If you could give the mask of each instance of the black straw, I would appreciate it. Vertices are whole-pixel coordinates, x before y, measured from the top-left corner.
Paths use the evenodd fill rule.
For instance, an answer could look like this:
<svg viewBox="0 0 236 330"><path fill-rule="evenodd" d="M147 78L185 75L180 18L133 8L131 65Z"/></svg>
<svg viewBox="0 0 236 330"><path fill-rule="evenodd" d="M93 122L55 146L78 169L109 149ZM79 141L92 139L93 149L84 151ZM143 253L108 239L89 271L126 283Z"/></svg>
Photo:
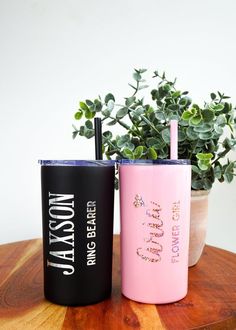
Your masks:
<svg viewBox="0 0 236 330"><path fill-rule="evenodd" d="M95 137L95 156L96 160L102 160L102 131L101 118L96 118L98 117L94 118Z"/></svg>

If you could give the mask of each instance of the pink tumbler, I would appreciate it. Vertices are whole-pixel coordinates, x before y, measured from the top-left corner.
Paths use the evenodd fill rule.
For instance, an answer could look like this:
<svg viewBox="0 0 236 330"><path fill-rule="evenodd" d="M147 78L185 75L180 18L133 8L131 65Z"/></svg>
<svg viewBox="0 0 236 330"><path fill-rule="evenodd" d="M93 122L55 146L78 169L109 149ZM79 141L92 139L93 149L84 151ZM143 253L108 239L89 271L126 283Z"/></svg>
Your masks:
<svg viewBox="0 0 236 330"><path fill-rule="evenodd" d="M121 266L122 292L126 297L139 302L157 304L168 303L180 300L187 294L188 282L188 259L191 185L191 166L189 160L121 160L119 168L120 186L121 230Z"/></svg>

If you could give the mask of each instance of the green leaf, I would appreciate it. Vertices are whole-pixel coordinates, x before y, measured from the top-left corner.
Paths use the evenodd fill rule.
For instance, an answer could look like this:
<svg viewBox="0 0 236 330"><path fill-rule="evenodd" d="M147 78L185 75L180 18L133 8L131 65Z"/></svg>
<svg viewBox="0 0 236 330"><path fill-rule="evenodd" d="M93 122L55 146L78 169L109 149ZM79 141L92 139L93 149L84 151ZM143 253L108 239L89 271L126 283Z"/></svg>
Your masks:
<svg viewBox="0 0 236 330"><path fill-rule="evenodd" d="M178 141L181 142L185 141L186 140L186 136L185 132L179 129L178 132Z"/></svg>
<svg viewBox="0 0 236 330"><path fill-rule="evenodd" d="M146 72L148 70L143 68L138 70L141 74Z"/></svg>
<svg viewBox="0 0 236 330"><path fill-rule="evenodd" d="M204 185L203 180L198 180L200 179L196 180L193 179L192 182L192 188L195 190L199 190L203 189Z"/></svg>
<svg viewBox="0 0 236 330"><path fill-rule="evenodd" d="M134 156L132 151L127 148L126 147L123 151L123 153L124 157L125 157L129 159L134 159Z"/></svg>
<svg viewBox="0 0 236 330"><path fill-rule="evenodd" d="M189 122L184 120L180 118L179 117L178 124L179 126L184 127L188 127L189 126Z"/></svg>
<svg viewBox="0 0 236 330"><path fill-rule="evenodd" d="M198 134L195 132L193 127L189 126L186 130L186 134L189 139L192 140L196 140L198 138Z"/></svg>
<svg viewBox="0 0 236 330"><path fill-rule="evenodd" d="M85 126L84 129L84 136L89 139L93 137L94 135L94 129L90 129Z"/></svg>
<svg viewBox="0 0 236 330"><path fill-rule="evenodd" d="M93 125L92 121L88 120L85 122L85 126L89 129L93 129Z"/></svg>
<svg viewBox="0 0 236 330"><path fill-rule="evenodd" d="M134 155L135 159L140 159L142 157L143 151L143 146L137 146L134 151Z"/></svg>
<svg viewBox="0 0 236 330"><path fill-rule="evenodd" d="M133 137L135 136L131 137L131 141L135 146L136 147L140 145L140 141L138 137Z"/></svg>
<svg viewBox="0 0 236 330"><path fill-rule="evenodd" d="M146 143L148 146L149 147L153 147L154 149L158 149L159 147L163 147L163 143L165 143L159 139L158 139L154 137L150 137L152 138L147 138Z"/></svg>
<svg viewBox="0 0 236 330"><path fill-rule="evenodd" d="M202 116L201 115L197 115L193 117L190 119L191 124L196 125L198 125L202 120Z"/></svg>
<svg viewBox="0 0 236 330"><path fill-rule="evenodd" d="M83 115L83 111L82 110L78 110L80 111L76 112L74 116L76 120L80 120L81 119Z"/></svg>
<svg viewBox="0 0 236 330"><path fill-rule="evenodd" d="M100 100L96 99L94 101L94 111L99 112L102 110L102 104Z"/></svg>
<svg viewBox="0 0 236 330"><path fill-rule="evenodd" d="M199 138L203 140L207 140L212 139L213 135L212 132L207 132L203 133L199 133Z"/></svg>
<svg viewBox="0 0 236 330"><path fill-rule="evenodd" d="M194 114L195 112L195 114L200 111L200 107L196 104L193 104L191 111L193 111ZM195 110L195 111L194 112L194 110Z"/></svg>
<svg viewBox="0 0 236 330"><path fill-rule="evenodd" d="M201 170L195 165L192 165L192 171L197 174L200 175L201 174Z"/></svg>
<svg viewBox="0 0 236 330"><path fill-rule="evenodd" d="M80 102L79 104L81 109L85 111L89 110L89 108L84 102Z"/></svg>
<svg viewBox="0 0 236 330"><path fill-rule="evenodd" d="M199 107L196 105L197 104L192 105L195 106L195 107L193 107L189 110L187 110L191 113L192 113L193 116L197 115L199 113ZM195 108L197 106L198 108Z"/></svg>
<svg viewBox="0 0 236 330"><path fill-rule="evenodd" d="M215 116L214 112L212 110L206 109L202 111L202 115L203 119L205 122L209 122L213 120Z"/></svg>
<svg viewBox="0 0 236 330"><path fill-rule="evenodd" d="M132 151L135 149L135 145L130 141L129 141L125 143L125 147Z"/></svg>
<svg viewBox="0 0 236 330"><path fill-rule="evenodd" d="M204 146L206 142L206 141L199 139L198 138L196 146L200 148L201 149L203 148L201 147L205 147ZM202 151L199 151L195 153L201 152Z"/></svg>
<svg viewBox="0 0 236 330"><path fill-rule="evenodd" d="M86 99L85 103L86 101L86 104L90 107L91 105L92 107L94 103L90 100L88 99Z"/></svg>
<svg viewBox="0 0 236 330"><path fill-rule="evenodd" d="M217 121L217 124L221 126L225 126L226 122L227 124L226 116L224 114L220 114L217 118L216 123Z"/></svg>
<svg viewBox="0 0 236 330"><path fill-rule="evenodd" d="M169 150L166 148L168 147L165 148L161 150L159 150L158 155L159 160L160 159L164 159L168 158L169 154Z"/></svg>
<svg viewBox="0 0 236 330"><path fill-rule="evenodd" d="M76 131L72 132L72 138L75 139L79 132L80 131Z"/></svg>
<svg viewBox="0 0 236 330"><path fill-rule="evenodd" d="M107 123L108 126L112 126L116 124L117 122L117 120L115 119Z"/></svg>
<svg viewBox="0 0 236 330"><path fill-rule="evenodd" d="M153 160L157 159L157 154L154 148L150 147L149 147L147 152L148 158Z"/></svg>
<svg viewBox="0 0 236 330"><path fill-rule="evenodd" d="M209 162L207 161L198 161L198 167L203 171L204 171L208 170L209 166Z"/></svg>
<svg viewBox="0 0 236 330"><path fill-rule="evenodd" d="M178 111L179 109L179 105L177 104L172 104L168 106L168 109L172 111Z"/></svg>
<svg viewBox="0 0 236 330"><path fill-rule="evenodd" d="M144 89L149 87L149 85L140 85L138 89L139 90Z"/></svg>
<svg viewBox="0 0 236 330"><path fill-rule="evenodd" d="M114 104L115 106L114 100L110 99L107 103L107 107L110 112L114 109Z"/></svg>
<svg viewBox="0 0 236 330"><path fill-rule="evenodd" d="M227 137L226 137L223 142L222 144L225 149L230 149L234 150L236 146L236 139L231 138L233 139L231 139Z"/></svg>
<svg viewBox="0 0 236 330"><path fill-rule="evenodd" d="M111 111L107 108L102 111L102 115L106 116L104 117L109 117L111 113Z"/></svg>
<svg viewBox="0 0 236 330"><path fill-rule="evenodd" d="M225 101L224 106L223 112L226 114L228 114L232 109L232 104L226 103Z"/></svg>
<svg viewBox="0 0 236 330"><path fill-rule="evenodd" d="M186 98L182 98L179 100L179 104L181 107L185 107L187 105L188 101L188 99Z"/></svg>
<svg viewBox="0 0 236 330"><path fill-rule="evenodd" d="M156 70L152 73L154 73L154 77L158 77L159 75L158 70Z"/></svg>
<svg viewBox="0 0 236 330"><path fill-rule="evenodd" d="M214 127L215 133L219 135L222 135L224 131L223 128L216 123L215 122Z"/></svg>
<svg viewBox="0 0 236 330"><path fill-rule="evenodd" d="M197 126L193 127L194 132L202 133L211 132L212 130L212 124L207 123L203 123L199 126Z"/></svg>
<svg viewBox="0 0 236 330"><path fill-rule="evenodd" d="M197 159L202 160L211 160L213 156L213 154L211 153L198 153L196 156Z"/></svg>
<svg viewBox="0 0 236 330"><path fill-rule="evenodd" d="M133 74L133 76L134 80L139 81L142 79L141 74L139 72L135 71Z"/></svg>
<svg viewBox="0 0 236 330"><path fill-rule="evenodd" d="M212 187L212 183L208 178L204 178L203 182L203 186L205 190L210 190Z"/></svg>
<svg viewBox="0 0 236 330"><path fill-rule="evenodd" d="M145 146L143 146L143 155L146 155L148 150L149 149Z"/></svg>
<svg viewBox="0 0 236 330"><path fill-rule="evenodd" d="M179 117L180 118L178 114L176 113L171 113L169 116L169 122L171 120L175 120L179 121Z"/></svg>
<svg viewBox="0 0 236 330"><path fill-rule="evenodd" d="M222 175L222 172L221 167L222 166L218 165L214 167L214 174L217 179L220 179Z"/></svg>
<svg viewBox="0 0 236 330"><path fill-rule="evenodd" d="M143 107L140 107L136 108L136 109L132 111L132 115L133 114L137 116L139 116L144 113L145 109Z"/></svg>
<svg viewBox="0 0 236 330"><path fill-rule="evenodd" d="M167 92L171 91L171 87L170 84L166 83L167 84L163 85L163 89Z"/></svg>
<svg viewBox="0 0 236 330"><path fill-rule="evenodd" d="M228 183L232 182L232 181L234 177L234 162L232 162L228 164L225 169L224 174L224 178Z"/></svg>
<svg viewBox="0 0 236 330"><path fill-rule="evenodd" d="M177 98L181 95L181 91L175 91L172 95L173 98Z"/></svg>
<svg viewBox="0 0 236 330"><path fill-rule="evenodd" d="M79 134L80 136L84 136L85 126L80 126L79 130Z"/></svg>
<svg viewBox="0 0 236 330"><path fill-rule="evenodd" d="M217 97L215 93L211 93L210 95L212 100L215 100L216 98Z"/></svg>
<svg viewBox="0 0 236 330"><path fill-rule="evenodd" d="M112 138L112 132L110 131L104 131L106 132L102 132L104 133L102 134L104 138L105 141L113 139Z"/></svg>
<svg viewBox="0 0 236 330"><path fill-rule="evenodd" d="M120 119L127 115L128 113L128 108L126 107L122 107L124 108L120 108L116 114L116 118Z"/></svg>
<svg viewBox="0 0 236 330"><path fill-rule="evenodd" d="M128 108L130 106L135 102L136 98L135 96L130 96L132 97L126 98L125 104Z"/></svg>
<svg viewBox="0 0 236 330"><path fill-rule="evenodd" d="M161 111L156 111L155 114L155 118L159 120L160 121L165 121L166 117L165 119L165 114Z"/></svg>
<svg viewBox="0 0 236 330"><path fill-rule="evenodd" d="M216 104L218 105L213 105L212 107L214 111L219 112L217 111L222 111L224 109L224 105L222 104Z"/></svg>
<svg viewBox="0 0 236 330"><path fill-rule="evenodd" d="M109 93L105 96L105 104L106 104L111 100L115 102L115 98L113 94Z"/></svg>
<svg viewBox="0 0 236 330"><path fill-rule="evenodd" d="M211 166L211 160L213 156L213 154L209 153L197 153L196 157L198 160L198 167L203 171L204 171L208 170Z"/></svg>
<svg viewBox="0 0 236 330"><path fill-rule="evenodd" d="M93 105L89 107L89 111L92 112L96 112L97 110L96 106L94 103Z"/></svg>
<svg viewBox="0 0 236 330"><path fill-rule="evenodd" d="M95 112L91 112L90 110L86 110L85 112L85 116L87 119L91 119L95 116Z"/></svg>
<svg viewBox="0 0 236 330"><path fill-rule="evenodd" d="M188 120L193 117L193 115L189 110L185 110L187 111L184 111L181 117L183 120Z"/></svg>
<svg viewBox="0 0 236 330"><path fill-rule="evenodd" d="M228 172L224 174L224 178L227 183L231 183L234 177L235 176L231 173Z"/></svg>
<svg viewBox="0 0 236 330"><path fill-rule="evenodd" d="M116 137L117 145L119 148L125 147L127 143L131 142L130 141L130 136L127 134L124 135L120 137L121 136L118 136Z"/></svg>
<svg viewBox="0 0 236 330"><path fill-rule="evenodd" d="M165 143L169 144L170 142L170 129L168 128L164 128L166 129L162 130L161 134L163 139L165 142Z"/></svg>

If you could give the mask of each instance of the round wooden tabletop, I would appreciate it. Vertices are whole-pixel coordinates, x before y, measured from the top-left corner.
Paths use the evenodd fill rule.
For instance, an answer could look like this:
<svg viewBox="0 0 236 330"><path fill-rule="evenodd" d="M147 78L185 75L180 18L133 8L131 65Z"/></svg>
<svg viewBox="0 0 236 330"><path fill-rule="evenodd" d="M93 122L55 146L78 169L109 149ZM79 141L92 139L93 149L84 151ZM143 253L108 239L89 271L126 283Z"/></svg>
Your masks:
<svg viewBox="0 0 236 330"><path fill-rule="evenodd" d="M210 329L219 330L236 329L236 254L213 247L206 246L202 257L197 265L189 269L189 288L188 295L179 302L163 305L155 305L138 303L125 298L120 291L119 244L119 236L114 236L114 242L113 289L111 298L98 304L82 307L65 307L53 304L45 300L43 294L42 249L42 243L40 239L0 245L0 329L14 330L27 329L83 329L87 330L94 329L110 330L123 329L143 329L147 330L170 329L178 330L187 329Z"/></svg>

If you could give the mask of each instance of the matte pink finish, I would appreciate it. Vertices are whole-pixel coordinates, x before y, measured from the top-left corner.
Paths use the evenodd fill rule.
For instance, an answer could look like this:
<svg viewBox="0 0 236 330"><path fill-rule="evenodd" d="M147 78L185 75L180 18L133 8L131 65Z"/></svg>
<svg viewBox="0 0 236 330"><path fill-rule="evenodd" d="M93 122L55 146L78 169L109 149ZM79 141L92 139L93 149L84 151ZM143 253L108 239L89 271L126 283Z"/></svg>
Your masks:
<svg viewBox="0 0 236 330"><path fill-rule="evenodd" d="M121 225L121 258L122 292L126 297L139 302L158 304L173 302L181 299L187 294L188 272L189 223L190 219L191 166L192 165L153 165L134 164L130 165L119 165L120 185Z"/></svg>
<svg viewBox="0 0 236 330"><path fill-rule="evenodd" d="M178 159L178 121L176 120L171 120L170 123L170 157L172 159Z"/></svg>

